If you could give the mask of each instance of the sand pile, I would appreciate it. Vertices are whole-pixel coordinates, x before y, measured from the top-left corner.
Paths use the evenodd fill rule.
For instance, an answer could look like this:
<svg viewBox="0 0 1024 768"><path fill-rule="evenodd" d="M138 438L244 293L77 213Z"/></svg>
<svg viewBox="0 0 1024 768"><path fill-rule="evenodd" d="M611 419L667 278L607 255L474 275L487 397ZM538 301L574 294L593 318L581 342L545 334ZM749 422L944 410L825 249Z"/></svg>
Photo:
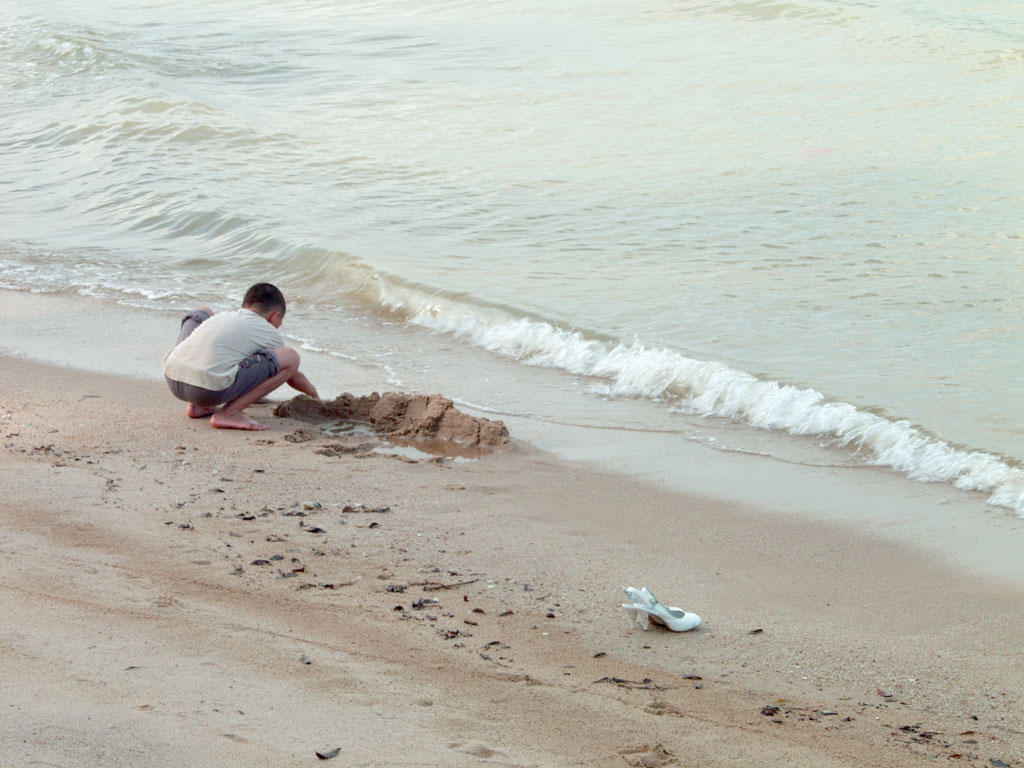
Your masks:
<svg viewBox="0 0 1024 768"><path fill-rule="evenodd" d="M458 410L451 400L440 395L415 395L399 392L386 392L357 397L346 392L334 400L322 401L302 395L276 406L274 415L315 423L334 421L351 421L367 423L376 431L386 436L407 440L448 441L463 446L494 450L510 443L509 433L504 423L470 415Z"/></svg>

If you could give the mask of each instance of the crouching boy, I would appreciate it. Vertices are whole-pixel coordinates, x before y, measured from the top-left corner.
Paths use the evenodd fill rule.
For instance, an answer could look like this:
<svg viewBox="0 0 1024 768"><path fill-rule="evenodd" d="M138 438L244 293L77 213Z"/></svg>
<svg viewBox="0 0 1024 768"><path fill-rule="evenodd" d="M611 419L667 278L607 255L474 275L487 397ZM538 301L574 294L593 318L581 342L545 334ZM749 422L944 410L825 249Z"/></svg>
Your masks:
<svg viewBox="0 0 1024 768"><path fill-rule="evenodd" d="M279 329L284 319L286 308L284 297L279 289L268 283L258 283L247 290L240 309L214 314L209 308L201 307L186 314L182 322L177 344L164 358L163 369L168 386L176 397L188 403L186 414L193 419L211 415L211 425L217 428L263 430L269 427L255 422L242 411L285 383L297 390L318 399L317 390L299 369L300 357L294 349L285 346Z"/></svg>

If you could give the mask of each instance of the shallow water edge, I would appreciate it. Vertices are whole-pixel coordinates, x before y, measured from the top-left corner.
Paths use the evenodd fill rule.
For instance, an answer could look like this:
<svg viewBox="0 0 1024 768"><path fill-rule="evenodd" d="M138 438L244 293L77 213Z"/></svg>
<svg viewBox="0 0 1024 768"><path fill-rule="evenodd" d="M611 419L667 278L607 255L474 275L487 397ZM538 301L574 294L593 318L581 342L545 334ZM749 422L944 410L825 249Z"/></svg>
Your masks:
<svg viewBox="0 0 1024 768"><path fill-rule="evenodd" d="M700 428L663 430L572 421L572 413L557 421L475 408L471 403L459 402L460 409L506 422L514 440L524 449L545 451L557 459L583 462L639 486L650 483L696 497L728 502L771 516L833 522L925 549L971 573L1024 584L1024 523L1010 512L986 505L982 495L959 491L947 485L918 483L889 471L850 462L845 451L815 448L813 461L807 448L779 435L734 430L732 444L700 434ZM158 380L160 360L172 340L177 313L134 309L75 296L40 295L0 291L0 315L5 329L0 341L0 353L78 369ZM303 365L326 399L346 391L362 393L391 389L379 367L305 351ZM658 407L647 402L615 403L647 424ZM414 391L430 391L427 379L402 388ZM168 407L178 406L168 394Z"/></svg>

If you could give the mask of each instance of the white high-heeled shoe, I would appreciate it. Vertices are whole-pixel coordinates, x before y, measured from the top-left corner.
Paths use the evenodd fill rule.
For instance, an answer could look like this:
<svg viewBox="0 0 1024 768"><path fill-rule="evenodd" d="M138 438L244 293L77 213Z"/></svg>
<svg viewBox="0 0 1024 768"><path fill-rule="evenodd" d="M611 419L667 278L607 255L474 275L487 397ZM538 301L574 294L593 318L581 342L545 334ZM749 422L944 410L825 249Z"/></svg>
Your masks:
<svg viewBox="0 0 1024 768"><path fill-rule="evenodd" d="M640 590L630 587L623 587L623 591L634 602L622 606L631 622L631 626L636 629L638 618L646 632L649 628L649 623L651 619L675 632L683 632L692 630L702 625L702 620L699 615L674 607L666 606L645 587Z"/></svg>

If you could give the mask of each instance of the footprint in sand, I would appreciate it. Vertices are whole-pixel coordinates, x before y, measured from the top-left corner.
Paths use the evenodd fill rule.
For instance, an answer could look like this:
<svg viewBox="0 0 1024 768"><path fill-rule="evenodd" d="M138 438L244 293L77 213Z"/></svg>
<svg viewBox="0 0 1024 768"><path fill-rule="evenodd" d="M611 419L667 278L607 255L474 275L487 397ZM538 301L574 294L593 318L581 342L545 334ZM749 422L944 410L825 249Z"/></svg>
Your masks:
<svg viewBox="0 0 1024 768"><path fill-rule="evenodd" d="M619 754L624 756L628 764L637 768L661 768L675 763L677 758L660 744L652 746L645 744L620 750Z"/></svg>
<svg viewBox="0 0 1024 768"><path fill-rule="evenodd" d="M514 673L498 676L498 679L508 682L515 683L523 682L528 686L534 686L545 685L540 681L535 679L528 674L521 674Z"/></svg>
<svg viewBox="0 0 1024 768"><path fill-rule="evenodd" d="M650 714L661 716L667 714L680 714L676 708L669 704L660 700L653 700L644 707L644 711Z"/></svg>
<svg viewBox="0 0 1024 768"><path fill-rule="evenodd" d="M159 608L180 608L184 606L182 602L176 598L171 596L161 596L151 601L153 605Z"/></svg>
<svg viewBox="0 0 1024 768"><path fill-rule="evenodd" d="M502 752L491 748L481 742L475 741L464 744L453 743L449 745L451 748L473 756L486 759L498 756L499 757L503 756Z"/></svg>

